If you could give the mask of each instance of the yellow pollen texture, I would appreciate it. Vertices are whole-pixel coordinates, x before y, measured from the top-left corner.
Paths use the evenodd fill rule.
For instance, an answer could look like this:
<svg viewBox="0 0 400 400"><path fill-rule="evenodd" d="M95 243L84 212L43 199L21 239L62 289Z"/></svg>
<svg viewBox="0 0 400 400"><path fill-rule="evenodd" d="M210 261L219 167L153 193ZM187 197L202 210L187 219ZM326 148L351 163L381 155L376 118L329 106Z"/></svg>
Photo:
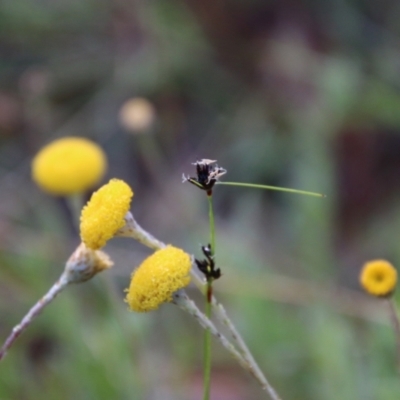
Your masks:
<svg viewBox="0 0 400 400"><path fill-rule="evenodd" d="M116 179L112 179L109 183L103 186L93 194L86 206L82 209L80 221L80 232L81 238L87 247L96 250L104 246L108 240L112 238L120 228L125 225L124 217L130 208L131 200L133 196L133 191L124 181Z"/></svg>
<svg viewBox="0 0 400 400"><path fill-rule="evenodd" d="M107 161L106 156L102 149L95 143L85 138L77 137L66 137L54 141L42 148L34 158L32 162L32 178L41 189L53 195L64 196L83 192L97 184L103 176L107 168Z"/></svg>
<svg viewBox="0 0 400 400"><path fill-rule="evenodd" d="M127 291L126 301L132 310L138 312L145 312L157 309L162 303L172 301L172 296L174 292L186 286L190 283L190 278L189 274L191 267L191 258L187 253L180 249L169 245L169 246L157 251L147 258L143 262L133 273L129 289Z"/></svg>
<svg viewBox="0 0 400 400"><path fill-rule="evenodd" d="M390 295L395 289L397 282L397 272L391 263L385 260L374 260L366 263L363 267L360 277L360 282L362 286L369 294L380 297L384 297Z"/></svg>

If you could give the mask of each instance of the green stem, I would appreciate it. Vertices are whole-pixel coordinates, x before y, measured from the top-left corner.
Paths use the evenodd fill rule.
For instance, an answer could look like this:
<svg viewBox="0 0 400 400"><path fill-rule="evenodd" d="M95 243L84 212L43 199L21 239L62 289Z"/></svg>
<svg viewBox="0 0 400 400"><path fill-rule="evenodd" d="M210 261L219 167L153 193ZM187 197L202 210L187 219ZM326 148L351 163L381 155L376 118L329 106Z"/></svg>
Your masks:
<svg viewBox="0 0 400 400"><path fill-rule="evenodd" d="M214 256L215 252L215 225L213 207L212 198L212 194L208 194L207 196L209 205L209 214L210 234L210 239L211 251Z"/></svg>
<svg viewBox="0 0 400 400"><path fill-rule="evenodd" d="M301 190L273 186L257 184L248 183L234 182L221 182L219 181L215 183L221 185L234 186L245 187L261 189L265 189L279 191L305 195L324 198L326 195L319 193Z"/></svg>
<svg viewBox="0 0 400 400"><path fill-rule="evenodd" d="M211 331L206 328L204 336L204 391L203 400L209 400L210 396L211 380ZM213 208L212 197L212 193L207 193L209 208L210 239L211 251L212 255L216 254L215 253L215 225ZM206 290L206 295L205 314L209 320L211 318L212 302L212 281L211 279L207 281Z"/></svg>

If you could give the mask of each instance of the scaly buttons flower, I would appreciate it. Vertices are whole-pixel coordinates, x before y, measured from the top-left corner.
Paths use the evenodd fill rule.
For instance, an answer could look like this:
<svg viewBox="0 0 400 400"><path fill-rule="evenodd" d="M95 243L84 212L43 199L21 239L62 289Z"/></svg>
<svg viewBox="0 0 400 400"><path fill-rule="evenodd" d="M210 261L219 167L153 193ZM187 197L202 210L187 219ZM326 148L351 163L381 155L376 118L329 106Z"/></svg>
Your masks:
<svg viewBox="0 0 400 400"><path fill-rule="evenodd" d="M133 191L124 181L116 179L111 179L109 183L103 186L97 191L92 196L88 203L82 210L80 221L80 233L82 241L90 248L95 250L104 246L108 240L112 238L120 228L126 224L124 218L130 207L131 200L133 196Z"/></svg>
<svg viewBox="0 0 400 400"><path fill-rule="evenodd" d="M97 184L103 176L107 167L107 161L106 156L102 149L96 144L88 139L77 137L64 137L64 138L53 141L39 151L32 161L32 178L43 190L54 195L69 195L83 192Z"/></svg>
<svg viewBox="0 0 400 400"><path fill-rule="evenodd" d="M162 303L172 301L172 297L173 293L189 284L190 280L191 258L187 253L180 249L169 245L162 249L158 250L146 259L143 262L133 273L129 289L127 291L126 301L131 309L138 312L145 312L157 309Z"/></svg>
<svg viewBox="0 0 400 400"><path fill-rule="evenodd" d="M360 277L360 282L363 288L370 294L375 296L382 297L389 296L395 289L397 282L397 272L392 264L385 260L373 260L365 264L362 270Z"/></svg>

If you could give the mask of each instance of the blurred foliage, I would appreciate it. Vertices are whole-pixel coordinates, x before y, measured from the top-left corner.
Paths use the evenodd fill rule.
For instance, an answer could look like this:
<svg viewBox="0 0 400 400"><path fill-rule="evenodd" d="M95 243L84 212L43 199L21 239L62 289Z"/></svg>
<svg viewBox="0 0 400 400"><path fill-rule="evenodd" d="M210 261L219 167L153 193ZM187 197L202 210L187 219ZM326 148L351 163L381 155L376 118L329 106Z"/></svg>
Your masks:
<svg viewBox="0 0 400 400"><path fill-rule="evenodd" d="M217 258L224 275L215 288L282 399L398 400L400 389L396 368L394 337L384 305L357 292L359 268L366 259L380 257L400 265L399 229L400 225L399 179L400 165L400 7L397 1L315 1L207 0L170 1L146 0L105 2L92 0L24 1L2 0L0 8L0 332L3 339L60 275L64 263L79 241L66 201L47 197L30 180L30 162L36 151L53 138L69 135L86 136L102 144L110 159L109 177L125 179L136 190L132 209L139 222L157 237L200 255L199 243L208 242L207 201L194 187L180 184L181 173L192 174L195 159L217 159L228 171L227 180L279 185L327 193L325 200L220 186L214 194L217 213ZM119 238L106 247L116 264L112 271L62 293L18 340L0 366L0 399L199 399L201 395L202 333L196 324L169 304L148 316L128 313L122 299L132 269L150 252L139 245ZM215 342L212 390L213 400L260 399L264 394ZM141 96L153 104L156 117L146 130L128 132L119 119L119 111L127 99Z"/></svg>

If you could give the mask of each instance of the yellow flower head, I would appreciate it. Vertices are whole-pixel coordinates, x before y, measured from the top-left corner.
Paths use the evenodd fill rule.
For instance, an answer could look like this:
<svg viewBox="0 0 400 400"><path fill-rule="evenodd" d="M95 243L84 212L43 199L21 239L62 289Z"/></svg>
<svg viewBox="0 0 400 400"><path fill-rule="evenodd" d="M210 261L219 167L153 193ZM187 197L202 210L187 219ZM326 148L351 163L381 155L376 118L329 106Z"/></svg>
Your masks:
<svg viewBox="0 0 400 400"><path fill-rule="evenodd" d="M32 165L32 177L36 184L44 190L54 195L67 195L80 193L96 185L102 179L107 167L107 161L106 156L102 149L96 144L88 139L77 137L66 137L52 142L40 150L33 160Z"/></svg>
<svg viewBox="0 0 400 400"><path fill-rule="evenodd" d="M107 184L102 186L99 190L92 194L91 198L87 204L82 210L80 221L80 232L81 238L87 247L95 250L104 246L108 240L112 238L120 228L126 224L124 218L129 210L133 192L129 186L124 181L116 179L111 179Z"/></svg>
<svg viewBox="0 0 400 400"><path fill-rule="evenodd" d="M385 297L391 295L395 289L397 281L397 272L391 263L385 260L373 260L364 264L360 277L360 282L362 286L369 294L380 297Z"/></svg>
<svg viewBox="0 0 400 400"><path fill-rule="evenodd" d="M131 309L138 312L145 312L157 309L162 303L171 301L173 293L189 284L190 280L191 258L187 253L180 249L169 245L169 246L157 251L147 258L133 273L129 289L127 291L126 301Z"/></svg>

